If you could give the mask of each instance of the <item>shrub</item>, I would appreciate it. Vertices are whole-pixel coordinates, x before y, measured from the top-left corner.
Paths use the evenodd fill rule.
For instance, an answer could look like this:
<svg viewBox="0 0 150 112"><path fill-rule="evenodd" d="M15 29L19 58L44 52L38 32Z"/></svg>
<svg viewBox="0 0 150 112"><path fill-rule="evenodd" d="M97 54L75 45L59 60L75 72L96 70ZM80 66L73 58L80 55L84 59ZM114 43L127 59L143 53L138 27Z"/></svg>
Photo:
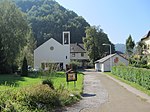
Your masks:
<svg viewBox="0 0 150 112"><path fill-rule="evenodd" d="M26 57L25 56L23 62L22 67L22 71L21 76L28 76L28 66Z"/></svg>
<svg viewBox="0 0 150 112"><path fill-rule="evenodd" d="M79 62L75 61L71 61L73 62L70 62L70 68L74 71L76 71L78 66L79 66Z"/></svg>
<svg viewBox="0 0 150 112"><path fill-rule="evenodd" d="M145 88L150 90L150 70L142 68L129 67L128 65L128 67L124 66L116 66L112 67L112 74L116 75L124 79L129 81L134 82L144 87Z"/></svg>
<svg viewBox="0 0 150 112"><path fill-rule="evenodd" d="M43 80L42 84L46 84L52 89L54 89L53 83L51 79L47 79Z"/></svg>
<svg viewBox="0 0 150 112"><path fill-rule="evenodd" d="M31 87L19 89L17 90L10 90L0 91L0 112L41 112L54 111L55 108L61 108L61 107L66 105L71 104L79 100L78 95L70 95L70 92L67 90L66 90L64 86L59 86L61 87L55 90L51 89L47 84L44 85L42 84L38 85L36 85Z"/></svg>

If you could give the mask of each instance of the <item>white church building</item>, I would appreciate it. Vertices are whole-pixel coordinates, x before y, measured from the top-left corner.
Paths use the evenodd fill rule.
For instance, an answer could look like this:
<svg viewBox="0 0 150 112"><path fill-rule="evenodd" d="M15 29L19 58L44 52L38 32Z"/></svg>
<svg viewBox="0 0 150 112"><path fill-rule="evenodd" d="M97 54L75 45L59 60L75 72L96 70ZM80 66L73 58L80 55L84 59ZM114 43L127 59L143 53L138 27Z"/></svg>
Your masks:
<svg viewBox="0 0 150 112"><path fill-rule="evenodd" d="M66 68L66 64L69 64L70 62L70 32L68 31L64 31L62 36L63 42L62 40L62 44L56 41L56 40L52 38L47 41L40 46L34 50L34 68L38 69L42 68L43 64L44 66L49 64L51 63L54 63L60 65L64 69Z"/></svg>

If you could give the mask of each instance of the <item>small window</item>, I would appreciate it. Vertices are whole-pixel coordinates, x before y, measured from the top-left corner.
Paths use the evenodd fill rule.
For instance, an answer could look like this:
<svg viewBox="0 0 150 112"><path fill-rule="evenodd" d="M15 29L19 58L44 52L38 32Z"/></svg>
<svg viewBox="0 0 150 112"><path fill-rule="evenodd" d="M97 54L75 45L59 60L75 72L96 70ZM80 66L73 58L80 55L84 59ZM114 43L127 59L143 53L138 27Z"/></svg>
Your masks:
<svg viewBox="0 0 150 112"><path fill-rule="evenodd" d="M75 53L72 53L72 57L75 57Z"/></svg>
<svg viewBox="0 0 150 112"><path fill-rule="evenodd" d="M51 45L50 50L54 50L54 47L52 46Z"/></svg>
<svg viewBox="0 0 150 112"><path fill-rule="evenodd" d="M81 53L81 57L84 57L84 53Z"/></svg>
<svg viewBox="0 0 150 112"><path fill-rule="evenodd" d="M66 58L67 60L67 55Z"/></svg>
<svg viewBox="0 0 150 112"><path fill-rule="evenodd" d="M64 33L64 44L69 44L69 35L68 37L69 34L68 33Z"/></svg>

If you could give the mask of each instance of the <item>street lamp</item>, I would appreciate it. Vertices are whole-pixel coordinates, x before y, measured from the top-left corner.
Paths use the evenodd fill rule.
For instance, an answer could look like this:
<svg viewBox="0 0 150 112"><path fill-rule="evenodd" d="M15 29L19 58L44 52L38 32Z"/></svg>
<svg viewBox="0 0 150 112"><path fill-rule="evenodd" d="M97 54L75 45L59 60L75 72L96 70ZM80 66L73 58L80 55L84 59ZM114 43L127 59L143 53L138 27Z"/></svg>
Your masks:
<svg viewBox="0 0 150 112"><path fill-rule="evenodd" d="M103 44L101 45L108 46L110 47L110 56L111 54L111 44L104 44L106 43ZM111 68L112 62L111 64L112 60L111 62L111 56L110 59L110 70L111 72Z"/></svg>
<svg viewBox="0 0 150 112"><path fill-rule="evenodd" d="M104 44L106 43L102 44L102 45L109 46L110 48L110 54L111 56L111 44Z"/></svg>

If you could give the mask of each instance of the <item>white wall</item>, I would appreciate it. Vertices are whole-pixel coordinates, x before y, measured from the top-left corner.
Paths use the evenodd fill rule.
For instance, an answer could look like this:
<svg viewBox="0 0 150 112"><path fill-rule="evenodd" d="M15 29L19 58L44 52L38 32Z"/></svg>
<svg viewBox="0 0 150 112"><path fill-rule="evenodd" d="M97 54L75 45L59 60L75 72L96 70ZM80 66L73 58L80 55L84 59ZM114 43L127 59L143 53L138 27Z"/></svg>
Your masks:
<svg viewBox="0 0 150 112"><path fill-rule="evenodd" d="M97 71L101 71L101 64L99 63L95 63L95 70Z"/></svg>
<svg viewBox="0 0 150 112"><path fill-rule="evenodd" d="M81 53L75 53L75 57L72 56L73 53L70 53L70 59L80 59L78 60L83 59L89 59L87 53L84 53L84 56L82 58Z"/></svg>
<svg viewBox="0 0 150 112"><path fill-rule="evenodd" d="M96 63L95 65L95 69L100 69L102 72L109 71L111 70L110 65L112 67L113 66L120 65L118 64L123 64L127 66L129 64L128 60L124 59L124 58L117 54L114 56L110 59L109 59L102 63ZM116 63L114 62L114 58L115 60L117 56L118 58L118 62ZM110 62L111 62L111 63L110 64ZM99 64L99 65L98 66L98 64Z"/></svg>
<svg viewBox="0 0 150 112"><path fill-rule="evenodd" d="M58 42L52 38L50 39L40 46L35 50L34 51L34 68L41 68L41 63L61 63L61 62L63 63L63 67L66 68L66 66L64 66L70 62L70 44L68 45L63 45ZM51 45L52 46L54 47L54 50L50 50ZM66 58L67 55L67 60Z"/></svg>
<svg viewBox="0 0 150 112"><path fill-rule="evenodd" d="M122 63L126 65L126 67L129 63L128 60L125 59L119 55L115 55L112 59L112 63L113 67L115 65L123 64ZM114 63L114 60L117 56L119 59L118 63Z"/></svg>
<svg viewBox="0 0 150 112"><path fill-rule="evenodd" d="M150 36L149 38L143 40L143 41L145 44L147 48L148 49L146 49L149 54L150 52L150 38L149 40Z"/></svg>
<svg viewBox="0 0 150 112"><path fill-rule="evenodd" d="M110 62L110 59L104 62L104 67L102 71L105 72L106 71L110 71L110 63L111 65L112 68L112 64ZM112 60L111 59L111 61L112 61Z"/></svg>

